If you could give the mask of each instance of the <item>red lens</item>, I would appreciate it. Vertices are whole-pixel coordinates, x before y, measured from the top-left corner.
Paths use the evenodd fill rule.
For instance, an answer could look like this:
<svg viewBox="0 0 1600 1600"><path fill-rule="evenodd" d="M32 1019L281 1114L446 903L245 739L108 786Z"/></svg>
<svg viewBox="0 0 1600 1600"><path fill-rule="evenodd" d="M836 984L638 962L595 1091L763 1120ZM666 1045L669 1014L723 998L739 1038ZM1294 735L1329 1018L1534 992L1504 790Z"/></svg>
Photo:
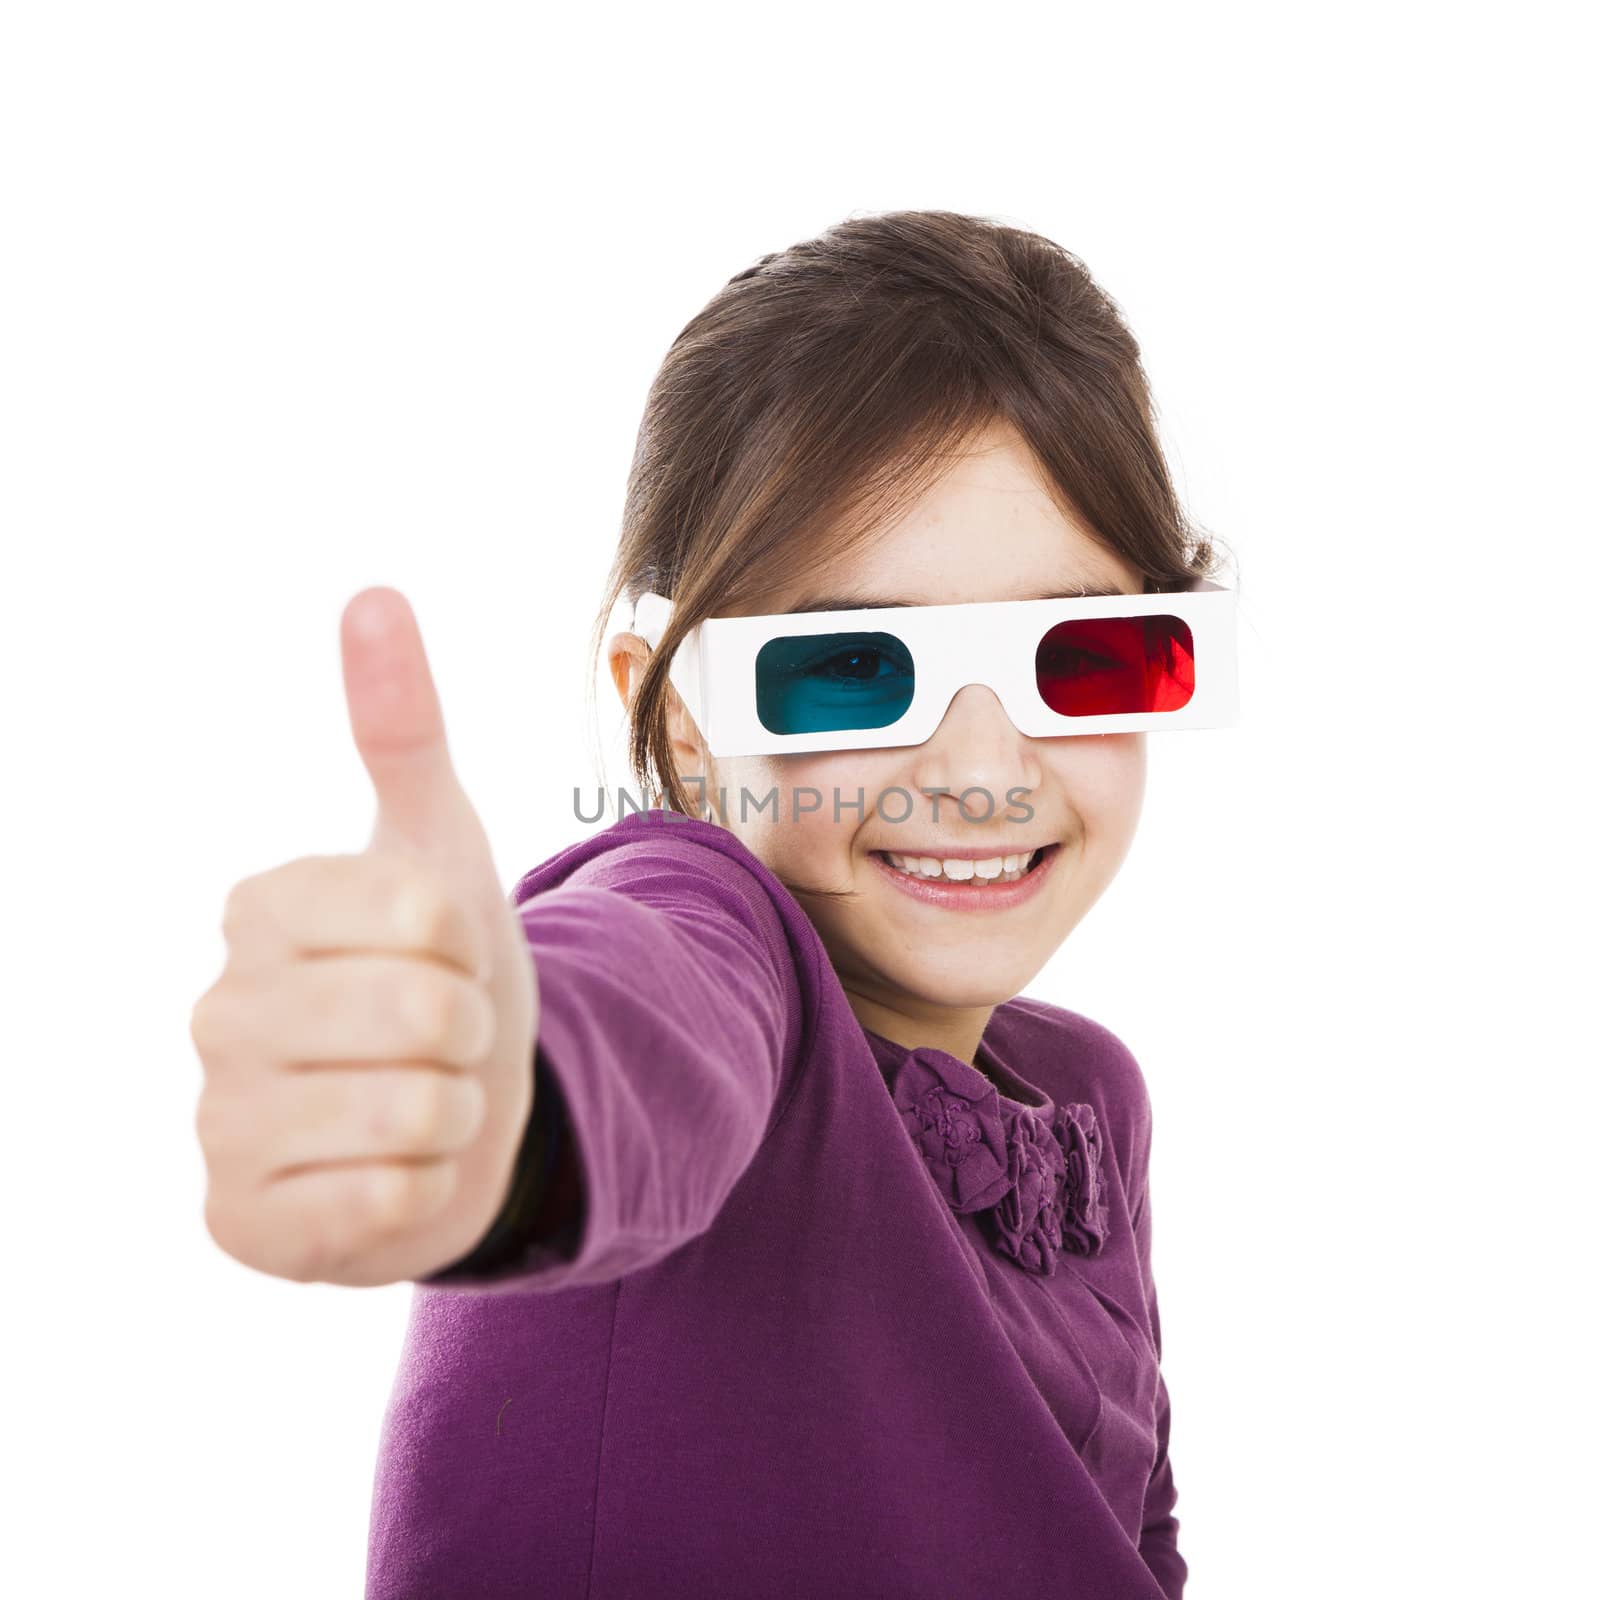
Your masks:
<svg viewBox="0 0 1600 1600"><path fill-rule="evenodd" d="M1041 697L1051 709L1065 716L1091 716L1179 710L1190 701L1195 687L1192 631L1181 618L1165 615L1079 618L1055 624L1042 638L1036 652L1036 679Z"/></svg>

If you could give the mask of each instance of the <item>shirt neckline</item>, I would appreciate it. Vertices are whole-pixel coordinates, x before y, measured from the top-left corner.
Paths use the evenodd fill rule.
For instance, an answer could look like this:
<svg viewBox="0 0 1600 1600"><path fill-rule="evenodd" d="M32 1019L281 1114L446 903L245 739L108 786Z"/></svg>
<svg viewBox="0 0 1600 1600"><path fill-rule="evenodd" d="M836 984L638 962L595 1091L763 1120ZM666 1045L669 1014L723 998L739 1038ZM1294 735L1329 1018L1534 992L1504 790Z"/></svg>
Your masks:
<svg viewBox="0 0 1600 1600"><path fill-rule="evenodd" d="M995 1007L975 1053L977 1064L969 1063L947 1051L931 1045L908 1047L862 1026L862 1030L881 1066L897 1069L913 1053L938 1063L944 1076L954 1075L955 1081L964 1080L972 1098L980 1098L986 1089L993 1089L1004 1108L1027 1112L1049 1123L1057 1107L1051 1095L1016 1068L1014 1055L1004 1043L1006 1004Z"/></svg>
<svg viewBox="0 0 1600 1600"><path fill-rule="evenodd" d="M997 1006L971 1063L933 1046L907 1047L862 1026L862 1032L897 1110L936 1187L957 1214L972 1214L997 1251L1030 1273L1053 1276L1059 1253L1090 1255L1101 1252L1108 1237L1101 1138L1094 1106L1078 1102L1057 1103L1013 1065L1002 1037L1005 1025ZM1037 1102L1016 1098L1017 1089Z"/></svg>

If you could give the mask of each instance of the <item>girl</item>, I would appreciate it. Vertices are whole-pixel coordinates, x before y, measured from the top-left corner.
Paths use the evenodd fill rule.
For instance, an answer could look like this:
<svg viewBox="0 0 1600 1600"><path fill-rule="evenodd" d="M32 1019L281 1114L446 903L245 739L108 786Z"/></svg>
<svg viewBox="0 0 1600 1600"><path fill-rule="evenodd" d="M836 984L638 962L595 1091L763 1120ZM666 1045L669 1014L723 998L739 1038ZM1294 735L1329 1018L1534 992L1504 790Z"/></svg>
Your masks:
<svg viewBox="0 0 1600 1600"><path fill-rule="evenodd" d="M1163 602L1070 601L1192 592L1216 557L1180 510L1158 445L1136 341L1078 260L1043 238L981 218L923 210L848 220L735 276L676 339L647 400L616 559L597 627L627 713L632 771L653 799L529 871L506 903L477 819L451 773L437 703L412 616L394 591L365 591L346 611L343 642L352 728L379 795L379 827L365 856L313 858L242 883L229 900L230 969L197 1008L213 1236L251 1265L308 1281L417 1283L373 1488L368 1600L453 1596L986 1596L1004 1591L1098 1600L1177 1600L1184 1588L1151 1246L1151 1114L1139 1065L1113 1033L1078 1013L1020 994L1105 890L1130 847L1145 783L1144 732L1070 730L1074 710L1152 712L1193 693L1181 621L1134 662L1141 698L1091 699L1128 666L1107 630L1148 641ZM1064 624L1038 647L1040 712L989 662L1043 614ZM727 618L754 618L755 675L735 671Z"/></svg>

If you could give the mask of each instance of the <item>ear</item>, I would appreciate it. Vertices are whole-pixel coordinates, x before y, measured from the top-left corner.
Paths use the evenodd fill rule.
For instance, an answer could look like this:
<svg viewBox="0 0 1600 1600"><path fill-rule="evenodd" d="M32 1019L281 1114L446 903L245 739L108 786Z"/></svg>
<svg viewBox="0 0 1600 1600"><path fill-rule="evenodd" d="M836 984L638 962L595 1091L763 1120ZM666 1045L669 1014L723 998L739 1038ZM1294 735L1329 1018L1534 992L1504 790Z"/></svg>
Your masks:
<svg viewBox="0 0 1600 1600"><path fill-rule="evenodd" d="M666 688L667 726L671 752L677 772L685 779L709 775L711 758L699 730L676 688L669 683ZM637 634L621 632L612 636L607 645L609 669L625 711L631 708L650 655L650 646Z"/></svg>
<svg viewBox="0 0 1600 1600"><path fill-rule="evenodd" d="M623 705L625 712L631 705L636 684L642 675L650 647L637 634L621 632L611 636L607 643L607 655L608 669Z"/></svg>

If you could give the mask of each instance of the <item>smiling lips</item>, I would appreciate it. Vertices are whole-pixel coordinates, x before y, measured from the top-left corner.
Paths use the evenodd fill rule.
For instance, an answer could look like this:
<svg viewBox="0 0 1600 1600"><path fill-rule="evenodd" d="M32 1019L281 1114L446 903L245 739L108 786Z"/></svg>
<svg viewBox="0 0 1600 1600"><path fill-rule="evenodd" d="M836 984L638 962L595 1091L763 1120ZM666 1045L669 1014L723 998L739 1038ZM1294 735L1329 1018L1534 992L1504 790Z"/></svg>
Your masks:
<svg viewBox="0 0 1600 1600"><path fill-rule="evenodd" d="M1057 842L1029 852L979 856L925 856L885 851L870 852L873 864L897 893L928 908L955 912L1000 914L1036 898L1053 875L1054 866L1064 847ZM937 870L923 871L924 864Z"/></svg>
<svg viewBox="0 0 1600 1600"><path fill-rule="evenodd" d="M877 850L874 854L908 876L932 882L987 884L1017 882L1035 865L1046 846L1027 851L982 857L940 856Z"/></svg>

